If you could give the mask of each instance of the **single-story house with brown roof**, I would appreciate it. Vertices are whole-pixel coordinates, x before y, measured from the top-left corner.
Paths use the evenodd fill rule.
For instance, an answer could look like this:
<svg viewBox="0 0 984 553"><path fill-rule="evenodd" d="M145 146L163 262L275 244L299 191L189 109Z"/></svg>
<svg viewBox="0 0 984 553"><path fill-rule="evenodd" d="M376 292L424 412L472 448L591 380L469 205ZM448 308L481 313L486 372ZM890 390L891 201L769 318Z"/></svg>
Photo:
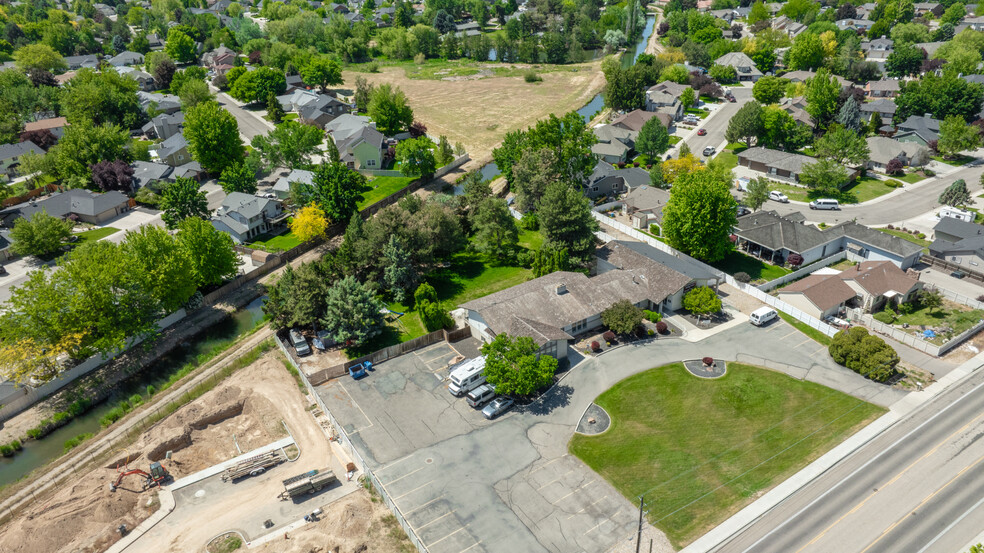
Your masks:
<svg viewBox="0 0 984 553"><path fill-rule="evenodd" d="M904 271L890 261L866 261L838 273L827 269L822 269L816 273L782 288L779 292L779 298L788 303L819 319L836 314L845 306L858 307L869 313L880 311L888 301L898 304L912 301L924 284L917 279L918 273L913 270Z"/></svg>
<svg viewBox="0 0 984 553"><path fill-rule="evenodd" d="M829 316L836 316L840 310L858 294L836 274L814 274L785 286L779 292L779 299L801 310L811 316L821 320Z"/></svg>
<svg viewBox="0 0 984 553"><path fill-rule="evenodd" d="M64 133L64 128L69 125L65 117L56 117L54 118L48 118L35 121L29 122L24 125L24 132L28 132L38 130L49 130L56 138L60 139Z"/></svg>

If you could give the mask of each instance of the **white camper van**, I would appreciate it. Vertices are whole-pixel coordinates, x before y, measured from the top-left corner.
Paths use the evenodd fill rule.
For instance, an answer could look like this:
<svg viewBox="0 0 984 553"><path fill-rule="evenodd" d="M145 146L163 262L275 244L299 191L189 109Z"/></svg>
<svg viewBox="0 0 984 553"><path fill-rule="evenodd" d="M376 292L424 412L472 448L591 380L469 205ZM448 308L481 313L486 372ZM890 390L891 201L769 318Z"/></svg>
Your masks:
<svg viewBox="0 0 984 553"><path fill-rule="evenodd" d="M485 356L470 359L462 363L452 370L450 374L450 383L448 388L452 395L459 397L464 394L485 383L484 367L485 365Z"/></svg>

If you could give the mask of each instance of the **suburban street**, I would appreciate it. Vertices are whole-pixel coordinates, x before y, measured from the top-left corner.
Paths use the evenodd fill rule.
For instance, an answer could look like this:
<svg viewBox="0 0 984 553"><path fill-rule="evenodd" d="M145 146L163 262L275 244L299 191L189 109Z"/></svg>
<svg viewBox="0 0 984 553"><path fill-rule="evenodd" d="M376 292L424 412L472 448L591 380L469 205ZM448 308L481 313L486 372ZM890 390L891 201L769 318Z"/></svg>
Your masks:
<svg viewBox="0 0 984 553"><path fill-rule="evenodd" d="M979 440L984 434L984 374L978 373L925 405L789 498L714 551L725 553L875 552L946 553L963 552L984 526L984 442Z"/></svg>
<svg viewBox="0 0 984 553"><path fill-rule="evenodd" d="M695 129L690 136L684 139L681 143L686 142L690 148L691 152L700 159L706 159L702 155L703 149L708 146L713 146L719 153L727 143L725 135L731 117L746 103L752 99L752 88L746 87L733 86L731 89L736 99L735 103L726 102L718 104L719 108L698 125L697 129L704 128L708 133L704 136L698 136Z"/></svg>
<svg viewBox="0 0 984 553"><path fill-rule="evenodd" d="M266 134L274 128L272 124L262 119L256 115L242 108L230 97L226 93L218 92L216 96L217 103L231 113L236 119L239 127L240 133L244 138L247 144L256 136Z"/></svg>

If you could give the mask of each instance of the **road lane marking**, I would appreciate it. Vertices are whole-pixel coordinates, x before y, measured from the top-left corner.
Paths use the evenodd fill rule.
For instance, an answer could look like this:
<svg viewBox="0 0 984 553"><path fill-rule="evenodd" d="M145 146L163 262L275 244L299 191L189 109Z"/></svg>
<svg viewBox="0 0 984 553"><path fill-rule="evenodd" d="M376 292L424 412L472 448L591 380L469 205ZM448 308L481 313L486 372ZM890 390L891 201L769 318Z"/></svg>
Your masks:
<svg viewBox="0 0 984 553"><path fill-rule="evenodd" d="M886 529L870 544L860 553L865 553L910 516L912 512L917 512L928 502L933 498L952 484L956 480L969 470L984 461L984 456L981 456L975 461L961 470L951 479L942 486L924 498L917 506L910 510L901 518Z"/></svg>
<svg viewBox="0 0 984 553"><path fill-rule="evenodd" d="M973 396L975 391L981 390L981 387L973 386L970 391L944 407L891 444L884 448L878 453L824 492L819 496L811 501L804 507L767 532L741 553L748 553L752 551L761 543L783 528L793 520L797 518L823 500L831 493L847 481L863 471L870 465L918 432L924 427L968 398ZM874 437L869 442L860 446L850 453L852 455L873 441ZM737 532L728 537L729 539L735 536ZM974 369L979 369L980 365Z"/></svg>
<svg viewBox="0 0 984 553"><path fill-rule="evenodd" d="M589 504L581 509L575 513L569 516L568 521L586 510L591 507L602 501L608 497L606 494L599 499Z"/></svg>
<svg viewBox="0 0 984 553"><path fill-rule="evenodd" d="M531 475L536 472L545 468L555 462L562 460L565 457L563 456L556 458L529 472L528 475Z"/></svg>
<svg viewBox="0 0 984 553"><path fill-rule="evenodd" d="M468 525L465 525L453 531L440 539L429 544L426 544L428 548L432 547L451 536L465 529Z"/></svg>
<svg viewBox="0 0 984 553"><path fill-rule="evenodd" d="M469 550L481 544L482 543L481 541L477 541L476 543L472 545L465 549L461 550L461 552L459 553L464 553Z"/></svg>
<svg viewBox="0 0 984 553"><path fill-rule="evenodd" d="M548 486L561 480L573 471L573 468L554 480L547 483L535 489L538 491Z"/></svg>
<svg viewBox="0 0 984 553"><path fill-rule="evenodd" d="M427 467L425 466L421 466L421 467L410 472L400 477L390 481L386 483L388 484L393 484L421 470L422 470Z"/></svg>
<svg viewBox="0 0 984 553"><path fill-rule="evenodd" d="M427 523L424 524L417 527L416 530L421 530L427 526L428 526L452 514L454 514L450 511L440 516Z"/></svg>
<svg viewBox="0 0 984 553"><path fill-rule="evenodd" d="M573 490L569 493L551 503L551 504L555 505L562 500L585 488L590 485L595 483L595 481L591 481Z"/></svg>
<svg viewBox="0 0 984 553"><path fill-rule="evenodd" d="M956 435L961 433L984 416L984 412L979 415L959 429L945 438L922 456L914 461L883 485L877 487L875 491L870 494L853 508L839 518L809 542L797 550L796 553L800 553L804 549L812 545L822 538L828 532L836 526L846 518L862 508L869 500L887 487L895 483L911 469L916 465L930 456L936 453L936 451Z"/></svg>
<svg viewBox="0 0 984 553"><path fill-rule="evenodd" d="M435 481L436 480L432 480L399 496L393 498L394 501L421 489L427 486Z"/></svg>
<svg viewBox="0 0 984 553"><path fill-rule="evenodd" d="M602 525L607 522L611 522L607 519L603 519L602 521L595 526L588 530L584 533L585 536L595 530Z"/></svg>
<svg viewBox="0 0 984 553"><path fill-rule="evenodd" d="M372 428L374 425L373 421L368 417L359 404L354 398L344 385L340 382L338 382L339 387L347 394L350 399L352 403L360 412L369 424L370 425L363 428L360 428L350 433L353 434L361 431L367 429Z"/></svg>
<svg viewBox="0 0 984 553"><path fill-rule="evenodd" d="M973 506L965 512L942 531L922 548L916 553L923 553L933 545L937 541L951 530L965 518L978 508L984 503L984 497Z"/></svg>
<svg viewBox="0 0 984 553"><path fill-rule="evenodd" d="M412 510L404 512L406 517L413 513L418 511L443 498L444 496L443 494L436 498L429 501L422 505L417 507Z"/></svg>

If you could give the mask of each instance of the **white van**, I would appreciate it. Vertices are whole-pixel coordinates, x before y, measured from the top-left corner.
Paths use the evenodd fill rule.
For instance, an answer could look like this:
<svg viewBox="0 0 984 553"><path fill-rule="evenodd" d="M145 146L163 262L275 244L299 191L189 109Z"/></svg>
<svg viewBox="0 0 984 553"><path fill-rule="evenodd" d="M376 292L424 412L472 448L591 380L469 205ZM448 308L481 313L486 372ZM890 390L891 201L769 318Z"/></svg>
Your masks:
<svg viewBox="0 0 984 553"><path fill-rule="evenodd" d="M294 347L298 357L301 357L311 355L312 351L306 340L300 332L292 328L289 332L289 338L293 347Z"/></svg>
<svg viewBox="0 0 984 553"><path fill-rule="evenodd" d="M468 392L466 397L468 405L474 408L478 408L496 396L494 389L490 384L485 383Z"/></svg>
<svg viewBox="0 0 984 553"><path fill-rule="evenodd" d="M817 210L839 210L839 202L834 199L817 199L809 203L810 209Z"/></svg>
<svg viewBox="0 0 984 553"><path fill-rule="evenodd" d="M450 383L448 388L452 395L459 397L464 394L485 383L485 377L484 372L485 360L484 356L467 360L451 371L450 376Z"/></svg>
<svg viewBox="0 0 984 553"><path fill-rule="evenodd" d="M778 317L777 312L773 309L769 307L760 307L751 313L749 318L751 323L756 326L762 326Z"/></svg>

